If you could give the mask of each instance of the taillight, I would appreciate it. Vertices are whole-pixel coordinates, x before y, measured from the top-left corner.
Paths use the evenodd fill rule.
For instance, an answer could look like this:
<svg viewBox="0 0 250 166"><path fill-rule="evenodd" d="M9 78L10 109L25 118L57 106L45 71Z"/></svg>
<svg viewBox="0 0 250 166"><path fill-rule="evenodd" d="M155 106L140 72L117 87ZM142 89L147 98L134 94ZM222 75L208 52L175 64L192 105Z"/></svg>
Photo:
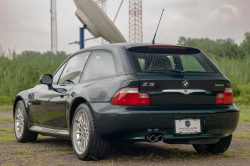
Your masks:
<svg viewBox="0 0 250 166"><path fill-rule="evenodd" d="M129 87L121 89L114 95L114 96L111 103L114 105L150 105L150 97L148 93L140 93L138 87Z"/></svg>
<svg viewBox="0 0 250 166"><path fill-rule="evenodd" d="M231 87L227 87L225 88L223 93L218 93L216 97L216 104L233 104L233 92Z"/></svg>
<svg viewBox="0 0 250 166"><path fill-rule="evenodd" d="M153 49L186 49L184 47L180 47L170 46L151 46L148 48Z"/></svg>

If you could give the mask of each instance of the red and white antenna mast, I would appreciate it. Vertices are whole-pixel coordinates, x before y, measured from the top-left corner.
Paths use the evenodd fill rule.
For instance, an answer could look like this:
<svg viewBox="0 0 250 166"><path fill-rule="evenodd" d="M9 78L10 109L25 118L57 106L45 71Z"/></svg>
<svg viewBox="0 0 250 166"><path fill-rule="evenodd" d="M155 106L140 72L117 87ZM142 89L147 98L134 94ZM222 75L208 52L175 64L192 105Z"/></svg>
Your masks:
<svg viewBox="0 0 250 166"><path fill-rule="evenodd" d="M143 33L142 16L142 0L130 0L129 3L129 42L132 43L138 43L143 42Z"/></svg>
<svg viewBox="0 0 250 166"><path fill-rule="evenodd" d="M51 51L56 54L58 50L57 37L57 15L56 0L51 0Z"/></svg>

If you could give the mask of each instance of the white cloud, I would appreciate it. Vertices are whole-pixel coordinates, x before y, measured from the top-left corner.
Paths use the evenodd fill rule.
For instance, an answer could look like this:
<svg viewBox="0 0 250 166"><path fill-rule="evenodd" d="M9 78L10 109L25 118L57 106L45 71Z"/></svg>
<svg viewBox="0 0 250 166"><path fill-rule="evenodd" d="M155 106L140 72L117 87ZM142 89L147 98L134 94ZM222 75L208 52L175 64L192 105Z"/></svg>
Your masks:
<svg viewBox="0 0 250 166"><path fill-rule="evenodd" d="M239 15L240 11L237 7L230 4L226 4L221 7L215 9L211 12L209 14L209 18L211 19L215 19L230 20L234 19Z"/></svg>

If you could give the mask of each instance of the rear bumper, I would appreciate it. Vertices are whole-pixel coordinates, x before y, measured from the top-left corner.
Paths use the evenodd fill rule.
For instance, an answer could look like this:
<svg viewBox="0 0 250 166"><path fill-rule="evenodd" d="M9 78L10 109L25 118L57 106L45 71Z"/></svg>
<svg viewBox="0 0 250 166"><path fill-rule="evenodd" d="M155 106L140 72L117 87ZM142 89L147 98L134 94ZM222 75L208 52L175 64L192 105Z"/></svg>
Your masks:
<svg viewBox="0 0 250 166"><path fill-rule="evenodd" d="M116 140L145 141L145 136L150 133L160 133L164 135L164 142L171 143L189 143L202 140L221 138L229 135L233 133L238 125L239 115L239 111L235 105L222 105L176 106L116 106L109 103L89 103L95 117L96 125L101 137L108 140ZM175 135L175 125L174 120L179 118L197 118L201 119L201 127L202 133L198 135Z"/></svg>

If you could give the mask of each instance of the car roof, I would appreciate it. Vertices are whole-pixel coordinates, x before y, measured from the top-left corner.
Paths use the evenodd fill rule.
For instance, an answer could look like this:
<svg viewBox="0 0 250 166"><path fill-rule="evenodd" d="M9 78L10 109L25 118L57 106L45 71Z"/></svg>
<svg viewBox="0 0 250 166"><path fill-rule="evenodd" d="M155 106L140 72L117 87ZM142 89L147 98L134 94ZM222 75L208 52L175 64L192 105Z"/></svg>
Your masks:
<svg viewBox="0 0 250 166"><path fill-rule="evenodd" d="M78 54L84 52L102 50L106 50L112 52L116 61L117 67L118 65L117 72L118 74L129 73L135 73L135 70L132 63L131 64L131 60L128 56L127 50L136 47L144 47L153 46L153 44L151 43L117 43L113 44L110 44L94 46L85 48L78 51L69 56L65 61ZM157 46L161 46L180 47L184 47L182 46L165 44L160 44L158 43L154 45ZM188 48L190 47L186 47L184 48Z"/></svg>

